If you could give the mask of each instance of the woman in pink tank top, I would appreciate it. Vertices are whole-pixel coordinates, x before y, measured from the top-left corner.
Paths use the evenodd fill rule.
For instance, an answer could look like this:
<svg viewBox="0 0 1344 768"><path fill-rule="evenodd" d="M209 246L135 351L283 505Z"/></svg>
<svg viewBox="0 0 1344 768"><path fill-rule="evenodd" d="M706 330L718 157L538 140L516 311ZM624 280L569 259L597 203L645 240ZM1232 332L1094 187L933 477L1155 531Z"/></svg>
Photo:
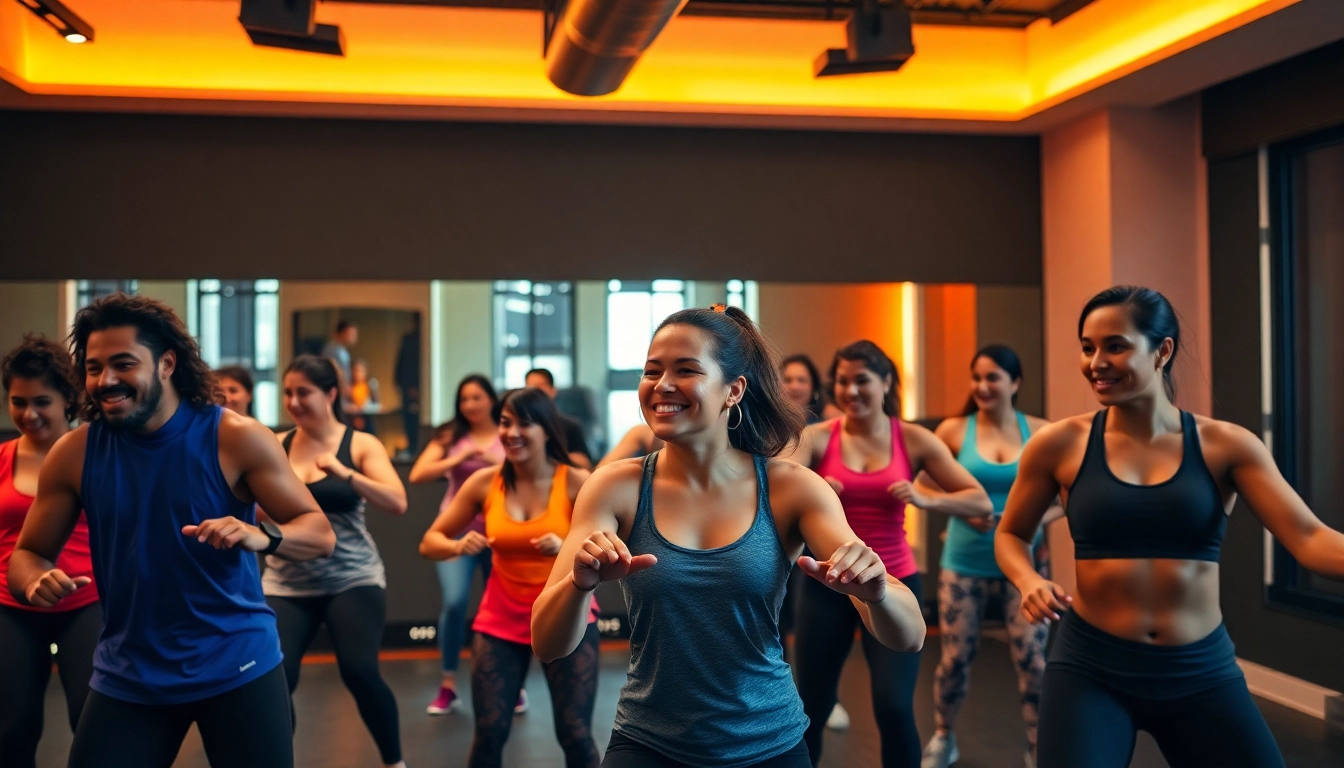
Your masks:
<svg viewBox="0 0 1344 768"><path fill-rule="evenodd" d="M908 503L927 510L991 514L991 500L973 476L957 462L943 442L922 426L902 423L899 417L898 373L890 358L876 345L864 339L838 350L830 368L835 400L844 415L806 428L794 457L824 477L837 492L851 528L882 558L888 572L922 598L918 567L905 535L905 509ZM894 652L879 644L864 628L848 599L837 599L805 581L799 594L793 659L800 694L811 723L805 736L814 766L820 760L822 733L827 717L836 703L839 677L858 628L870 672L874 711L880 736L883 768L913 768L920 763L921 745L913 715L913 693L919 667L919 654ZM915 492L912 481L923 470L944 490L938 493Z"/></svg>

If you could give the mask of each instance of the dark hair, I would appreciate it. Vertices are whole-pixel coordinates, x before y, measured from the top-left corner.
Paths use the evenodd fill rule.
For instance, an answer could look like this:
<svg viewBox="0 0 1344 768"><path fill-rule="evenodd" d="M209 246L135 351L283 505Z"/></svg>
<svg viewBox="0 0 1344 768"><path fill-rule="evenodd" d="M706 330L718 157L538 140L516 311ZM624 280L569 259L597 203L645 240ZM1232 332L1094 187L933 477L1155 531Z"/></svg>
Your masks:
<svg viewBox="0 0 1344 768"><path fill-rule="evenodd" d="M550 387L555 387L555 381L553 373L548 368L534 368L526 373L524 378L527 379L534 375L538 375L542 376Z"/></svg>
<svg viewBox="0 0 1344 768"><path fill-rule="evenodd" d="M170 380L180 398L198 409L217 403L213 373L202 359L197 343L170 307L155 299L118 292L92 302L77 313L69 338L76 371L82 375L85 368L87 345L91 333L119 327L135 327L137 341L150 349L156 365L166 351L173 351L177 360ZM96 402L86 397L81 407L81 416L90 422L101 417L101 410Z"/></svg>
<svg viewBox="0 0 1344 768"><path fill-rule="evenodd" d="M889 416L900 417L900 383L899 374L894 363L886 353L874 343L868 340L859 340L837 350L833 359L829 370L830 388L834 390L837 370L841 360L862 362L868 369L881 377L891 376L891 385L884 395L882 403L883 412Z"/></svg>
<svg viewBox="0 0 1344 768"><path fill-rule="evenodd" d="M7 392L15 378L39 380L46 386L58 392L66 401L65 414L67 421L74 420L80 409L80 394L79 377L76 373L68 350L62 345L41 335L29 333L24 335L23 342L8 353L1 364L3 387Z"/></svg>
<svg viewBox="0 0 1344 768"><path fill-rule="evenodd" d="M338 321L336 328L336 333L339 334L356 324L352 321L343 319Z"/></svg>
<svg viewBox="0 0 1344 768"><path fill-rule="evenodd" d="M1012 382L1021 381L1022 373L1020 358L1012 348L1001 344L990 344L977 351L971 361L970 367L973 369L976 362L981 358L987 358L1009 375ZM973 396L968 396L962 415L967 416L977 412L978 408ZM1017 392L1012 395L1012 403L1015 408L1018 400Z"/></svg>
<svg viewBox="0 0 1344 768"><path fill-rule="evenodd" d="M1097 309L1108 306L1119 306L1125 308L1133 325L1148 341L1150 350L1155 352L1166 338L1173 340L1173 353L1164 365L1162 372L1164 388L1168 399L1174 401L1176 397L1176 388L1171 373L1180 348L1180 322L1172 305L1160 292L1141 286L1120 285L1109 288L1095 295L1087 302L1080 315L1078 326L1078 337L1082 338L1084 324L1088 316Z"/></svg>
<svg viewBox="0 0 1344 768"><path fill-rule="evenodd" d="M454 403L454 416L445 426L451 429L450 445L456 442L470 433L471 425L460 410L460 404L464 388L470 384L475 384L485 392L492 404L491 418L497 424L499 419L495 414L495 408L498 404L499 399L493 386L489 379L481 374L469 374L461 380L457 388Z"/></svg>
<svg viewBox="0 0 1344 768"><path fill-rule="evenodd" d="M236 366L225 366L215 369L216 384L220 378L229 378L239 383L251 397L254 392L254 381L250 373L245 367ZM247 405L247 416L253 416L253 404L250 399Z"/></svg>
<svg viewBox="0 0 1344 768"><path fill-rule="evenodd" d="M818 420L822 417L826 404L826 400L821 375L818 368L808 355L799 353L785 357L780 364L781 375L790 364L799 364L805 367L811 379L812 392L806 409Z"/></svg>
<svg viewBox="0 0 1344 768"><path fill-rule="evenodd" d="M547 457L561 464L573 466L559 420L559 413L552 399L538 388L522 388L506 391L492 408L492 417L497 424L505 410L510 411L516 419L524 424L535 424L541 426L546 437L545 450ZM506 460L501 468L501 474L508 490L515 490L517 475L511 463Z"/></svg>
<svg viewBox="0 0 1344 768"><path fill-rule="evenodd" d="M338 368L331 358L312 354L303 354L296 357L285 370L285 374L298 373L306 378L315 386L324 393L335 391L337 395L332 404L333 415L337 421L343 421L344 417L340 393L341 387L341 375Z"/></svg>
<svg viewBox="0 0 1344 768"><path fill-rule="evenodd" d="M746 389L739 405L740 413L738 425L729 431L730 444L735 448L754 454L777 456L798 436L806 422L802 409L783 394L779 374L778 355L773 346L760 332L748 315L739 308L717 305L712 309L685 309L672 314L659 325L655 334L668 326L685 325L697 328L707 333L711 342L711 352L726 382L741 376L746 378Z"/></svg>

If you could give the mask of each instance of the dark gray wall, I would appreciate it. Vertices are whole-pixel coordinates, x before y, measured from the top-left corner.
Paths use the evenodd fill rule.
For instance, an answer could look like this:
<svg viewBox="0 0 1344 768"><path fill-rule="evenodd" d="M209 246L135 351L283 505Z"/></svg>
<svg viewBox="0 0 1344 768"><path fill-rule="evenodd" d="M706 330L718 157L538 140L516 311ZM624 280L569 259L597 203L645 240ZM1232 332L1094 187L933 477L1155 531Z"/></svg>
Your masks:
<svg viewBox="0 0 1344 768"><path fill-rule="evenodd" d="M1259 434L1262 428L1260 289L1257 155L1253 151L1212 159L1208 168L1210 270L1214 417L1238 423ZM1344 629L1277 609L1265 600L1263 528L1243 502L1239 502L1231 517L1223 549L1221 572L1222 608L1240 657L1335 690L1344 690L1344 665L1339 664L1339 649L1344 646ZM1318 113L1297 103L1303 84L1318 81L1324 56L1318 50L1263 71L1220 86L1216 99L1205 99L1204 121L1206 141L1237 136L1236 142L1269 143L1327 127L1317 120ZM1299 114L1296 120L1261 121L1258 126L1236 124L1248 110L1262 113ZM1264 87L1267 79L1278 84L1277 88ZM1344 48L1336 44L1333 53L1344 54ZM1342 111L1335 124L1344 123ZM1236 146L1230 139L1223 146Z"/></svg>
<svg viewBox="0 0 1344 768"><path fill-rule="evenodd" d="M1039 285L1041 274L1039 146L1035 138L612 127L20 112L0 112L0 253L7 279L99 278L472 279L742 278L787 281L900 281Z"/></svg>

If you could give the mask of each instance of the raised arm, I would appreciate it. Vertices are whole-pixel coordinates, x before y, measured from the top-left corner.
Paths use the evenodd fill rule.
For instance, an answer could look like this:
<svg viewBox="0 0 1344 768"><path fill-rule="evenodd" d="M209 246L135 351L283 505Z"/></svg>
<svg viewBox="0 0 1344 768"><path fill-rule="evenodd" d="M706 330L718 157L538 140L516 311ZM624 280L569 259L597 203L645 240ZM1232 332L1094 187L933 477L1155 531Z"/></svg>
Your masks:
<svg viewBox="0 0 1344 768"><path fill-rule="evenodd" d="M815 473L786 461L772 462L770 477L772 506L777 500L787 509L796 510L799 534L811 552L830 554L824 561L802 556L797 563L804 573L836 591L849 596L869 631L885 646L901 652L920 651L925 638L926 628L918 598L904 584L889 574L879 556L858 539L848 524L839 499L831 487Z"/></svg>
<svg viewBox="0 0 1344 768"><path fill-rule="evenodd" d="M450 447L436 439L430 441L417 459L409 473L409 481L414 484L428 483L444 479L450 471L464 461L477 454L466 450L450 453Z"/></svg>
<svg viewBox="0 0 1344 768"><path fill-rule="evenodd" d="M618 461L630 458L648 453L652 442L653 434L651 429L645 425L640 424L628 430L621 438L597 464L597 468L601 468Z"/></svg>
<svg viewBox="0 0 1344 768"><path fill-rule="evenodd" d="M324 454L317 459L317 467L350 485L361 497L374 506L394 515L405 514L407 507L407 497L405 489L381 442L373 436L363 432L356 432L352 437L352 460L356 466L352 468L344 465L332 454Z"/></svg>
<svg viewBox="0 0 1344 768"><path fill-rule="evenodd" d="M601 582L618 579L655 565L656 557L647 554L634 557L619 536L621 516L632 514L638 494L640 461L626 461L597 471L584 483L576 499L570 530L558 554L546 587L533 606L531 626L533 651L544 663L568 656L579 644L587 627L592 593Z"/></svg>
<svg viewBox="0 0 1344 768"><path fill-rule="evenodd" d="M1221 432L1219 441L1229 445L1231 453L1231 476L1234 487L1244 498L1255 516L1304 568L1319 575L1334 579L1344 579L1344 535L1326 526L1311 510L1281 474L1268 448L1247 429L1224 422L1217 422L1215 428Z"/></svg>
<svg viewBox="0 0 1344 768"><path fill-rule="evenodd" d="M984 489L971 473L955 459L947 445L933 433L918 425L905 423L902 429L913 470L917 476L922 472L930 478L939 490L921 484L917 485L908 481L901 481L892 485L889 491L900 500L926 510L967 518L981 518L994 512L992 503Z"/></svg>
<svg viewBox="0 0 1344 768"><path fill-rule="evenodd" d="M88 577L71 578L53 565L78 521L81 505L78 489L78 477L82 469L88 427L81 427L63 436L53 445L40 469L37 494L31 505L9 564L8 583L12 596L21 603L42 607L51 607L68 595L91 582Z"/></svg>
<svg viewBox="0 0 1344 768"><path fill-rule="evenodd" d="M335 547L336 537L328 520L305 485L295 475L279 442L270 430L252 419L225 412L221 418L219 436L221 456L239 470L239 484L257 503L280 529L284 540L274 554L286 560L300 561L329 556ZM256 527L229 517L204 521L197 526L184 526L183 535L195 537L217 548L239 547L256 552L266 550L270 539Z"/></svg>
<svg viewBox="0 0 1344 768"><path fill-rule="evenodd" d="M419 555L432 560L449 560L465 555L475 555L489 546L484 534L472 530L459 539L454 539L480 511L490 485L499 472L501 467L485 467L472 474L453 497L448 506L441 511L423 537L419 547Z"/></svg>
<svg viewBox="0 0 1344 768"><path fill-rule="evenodd" d="M1055 502L1060 492L1056 469L1072 438L1065 422L1047 427L1024 446L1019 462L1018 471L995 535L995 554L997 562L1007 577L1022 594L1022 613L1033 623L1058 619L1072 599L1061 587L1045 579L1036 571L1031 549L1031 544L1044 516Z"/></svg>

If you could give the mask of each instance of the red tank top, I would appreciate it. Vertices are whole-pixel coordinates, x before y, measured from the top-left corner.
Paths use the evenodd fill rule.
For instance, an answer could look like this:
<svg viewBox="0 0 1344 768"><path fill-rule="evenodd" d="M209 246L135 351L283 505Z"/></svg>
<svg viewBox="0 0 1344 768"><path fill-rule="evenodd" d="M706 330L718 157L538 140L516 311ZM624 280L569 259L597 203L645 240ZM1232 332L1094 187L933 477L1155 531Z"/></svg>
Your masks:
<svg viewBox="0 0 1344 768"><path fill-rule="evenodd" d="M13 598L8 589L8 571L10 560L34 497L18 492L14 482L14 466L18 443L17 439L0 444L0 604L21 609L46 612L59 612L80 609L99 600L96 584L91 584L66 597L52 608L40 608L21 604ZM72 578L82 576L93 578L88 529L85 514L81 511L78 521L55 566Z"/></svg>
<svg viewBox="0 0 1344 768"><path fill-rule="evenodd" d="M902 480L911 480L913 476L903 437L900 419L893 417L891 421L891 460L886 467L873 472L858 472L846 467L842 460L840 443L843 419L836 420L823 457L815 470L819 475L836 479L844 487L839 495L849 523L856 535L879 555L891 576L903 579L917 572L918 568L904 531L905 506L887 491L892 484Z"/></svg>

